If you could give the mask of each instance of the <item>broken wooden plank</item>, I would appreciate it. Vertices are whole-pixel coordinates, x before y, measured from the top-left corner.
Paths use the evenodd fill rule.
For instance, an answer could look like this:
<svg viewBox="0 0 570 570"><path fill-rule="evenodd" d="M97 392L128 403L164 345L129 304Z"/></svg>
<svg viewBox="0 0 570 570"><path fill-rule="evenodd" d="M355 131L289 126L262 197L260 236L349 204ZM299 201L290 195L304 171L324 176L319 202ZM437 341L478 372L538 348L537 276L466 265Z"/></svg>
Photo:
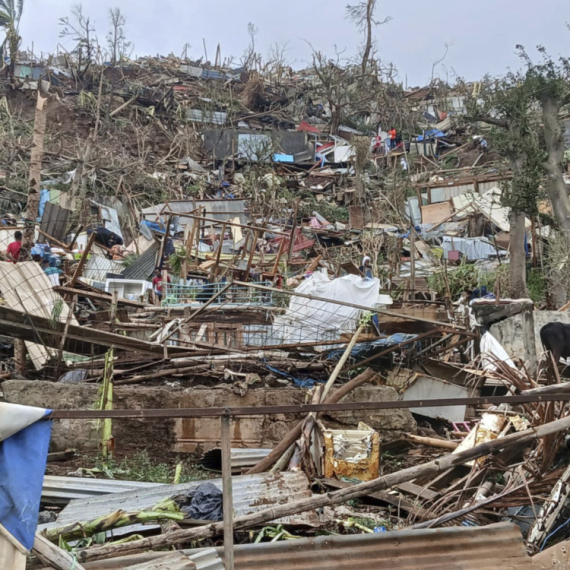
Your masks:
<svg viewBox="0 0 570 570"><path fill-rule="evenodd" d="M414 504L399 495L393 495L385 491L378 491L365 496L367 496L389 504L409 513L413 512L417 515L422 517L427 515L428 511L419 505ZM344 489L355 484L345 481L327 478L325 478L320 480L321 482L330 487L337 489Z"/></svg>
<svg viewBox="0 0 570 570"><path fill-rule="evenodd" d="M51 543L46 537L39 533L36 533L34 541L33 552L42 562L58 570L85 570L83 566L79 563L74 555L57 547L56 545Z"/></svg>

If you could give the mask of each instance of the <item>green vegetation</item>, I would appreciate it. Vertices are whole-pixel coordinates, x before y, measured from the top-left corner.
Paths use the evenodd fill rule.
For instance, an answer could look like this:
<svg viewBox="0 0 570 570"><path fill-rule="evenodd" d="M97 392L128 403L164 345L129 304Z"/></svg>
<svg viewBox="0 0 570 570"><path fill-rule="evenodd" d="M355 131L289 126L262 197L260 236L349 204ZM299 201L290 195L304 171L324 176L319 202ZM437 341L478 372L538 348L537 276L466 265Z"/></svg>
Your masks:
<svg viewBox="0 0 570 570"><path fill-rule="evenodd" d="M152 482L167 484L173 483L177 475L177 465L154 461L145 450L129 458L125 458L121 461L112 460L104 461L98 458L93 469L83 469L86 473L94 475L103 475L111 479ZM179 483L207 479L208 475L203 469L182 461L181 473L179 479Z"/></svg>
<svg viewBox="0 0 570 570"><path fill-rule="evenodd" d="M481 271L476 265L463 262L458 268L447 268L447 279L452 299L456 298L464 291L470 291L481 287L486 286L489 292L493 292L498 287L502 295L507 295L509 283L508 265L501 265L494 271ZM442 268L427 278L430 288L436 291L441 296L446 296L445 269Z"/></svg>

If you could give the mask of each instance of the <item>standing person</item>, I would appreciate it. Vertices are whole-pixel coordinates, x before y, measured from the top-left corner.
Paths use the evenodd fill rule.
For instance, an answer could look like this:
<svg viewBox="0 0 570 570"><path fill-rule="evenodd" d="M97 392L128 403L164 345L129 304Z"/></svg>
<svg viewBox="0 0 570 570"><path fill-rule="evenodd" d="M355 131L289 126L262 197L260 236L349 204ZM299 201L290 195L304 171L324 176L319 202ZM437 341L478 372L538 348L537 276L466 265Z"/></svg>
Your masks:
<svg viewBox="0 0 570 570"><path fill-rule="evenodd" d="M390 149L392 150L396 148L396 144L397 132L396 130L393 126L388 133L390 144Z"/></svg>
<svg viewBox="0 0 570 570"><path fill-rule="evenodd" d="M48 277L53 286L60 286L60 276L63 272L53 264L51 263L49 259L45 258L41 261L41 266L44 272Z"/></svg>
<svg viewBox="0 0 570 570"><path fill-rule="evenodd" d="M155 271L155 275L152 281L153 291L160 301L162 300L162 285L163 281L161 272L158 267ZM169 284L170 279L167 274L167 281Z"/></svg>
<svg viewBox="0 0 570 570"><path fill-rule="evenodd" d="M7 250L7 254L8 260L14 262L12 263L16 263L19 261L22 244L23 235L21 231L16 231L14 234L15 241L9 244Z"/></svg>

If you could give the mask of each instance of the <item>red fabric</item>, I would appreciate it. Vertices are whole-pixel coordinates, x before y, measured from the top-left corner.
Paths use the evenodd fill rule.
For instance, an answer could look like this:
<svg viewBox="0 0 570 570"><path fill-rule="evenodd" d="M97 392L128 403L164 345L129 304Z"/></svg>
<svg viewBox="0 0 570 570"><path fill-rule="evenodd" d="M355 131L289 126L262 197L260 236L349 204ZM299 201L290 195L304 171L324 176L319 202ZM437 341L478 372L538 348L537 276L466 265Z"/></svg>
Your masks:
<svg viewBox="0 0 570 570"><path fill-rule="evenodd" d="M393 129L389 131L388 134L390 138L390 139L394 140L396 138L397 132L395 129Z"/></svg>
<svg viewBox="0 0 570 570"><path fill-rule="evenodd" d="M15 261L13 262L19 261L20 253L22 245L22 243L17 241L10 243L7 249L7 253L9 253Z"/></svg>
<svg viewBox="0 0 570 570"><path fill-rule="evenodd" d="M304 121L298 126L297 131L307 132L316 134L320 134L322 132L317 128L315 127Z"/></svg>

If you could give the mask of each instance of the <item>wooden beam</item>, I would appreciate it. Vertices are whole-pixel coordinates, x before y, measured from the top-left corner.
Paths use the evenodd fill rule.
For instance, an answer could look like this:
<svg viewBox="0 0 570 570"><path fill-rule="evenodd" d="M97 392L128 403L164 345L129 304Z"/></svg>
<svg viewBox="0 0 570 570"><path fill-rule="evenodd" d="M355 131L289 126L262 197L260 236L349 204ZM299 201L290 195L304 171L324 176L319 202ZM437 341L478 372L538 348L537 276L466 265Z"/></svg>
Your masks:
<svg viewBox="0 0 570 570"><path fill-rule="evenodd" d="M74 294L88 298L104 301L112 304L113 299L111 295L104 292L97 293L90 291L84 291L84 290L68 286L57 286L52 289L57 292L63 294ZM118 299L118 304L128 306L139 308L147 308L150 306L144 303L121 298Z"/></svg>
<svg viewBox="0 0 570 570"><path fill-rule="evenodd" d="M229 415L224 415L221 419L221 436L222 458L223 509L223 524L224 546L224 562L225 570L234 570L234 548L233 525L233 499L231 457L231 419Z"/></svg>
<svg viewBox="0 0 570 570"><path fill-rule="evenodd" d="M73 275L67 285L73 288L81 275L88 258L88 256L93 245L96 237L96 229L91 234L84 250L81 258L79 262L74 271Z"/></svg>

